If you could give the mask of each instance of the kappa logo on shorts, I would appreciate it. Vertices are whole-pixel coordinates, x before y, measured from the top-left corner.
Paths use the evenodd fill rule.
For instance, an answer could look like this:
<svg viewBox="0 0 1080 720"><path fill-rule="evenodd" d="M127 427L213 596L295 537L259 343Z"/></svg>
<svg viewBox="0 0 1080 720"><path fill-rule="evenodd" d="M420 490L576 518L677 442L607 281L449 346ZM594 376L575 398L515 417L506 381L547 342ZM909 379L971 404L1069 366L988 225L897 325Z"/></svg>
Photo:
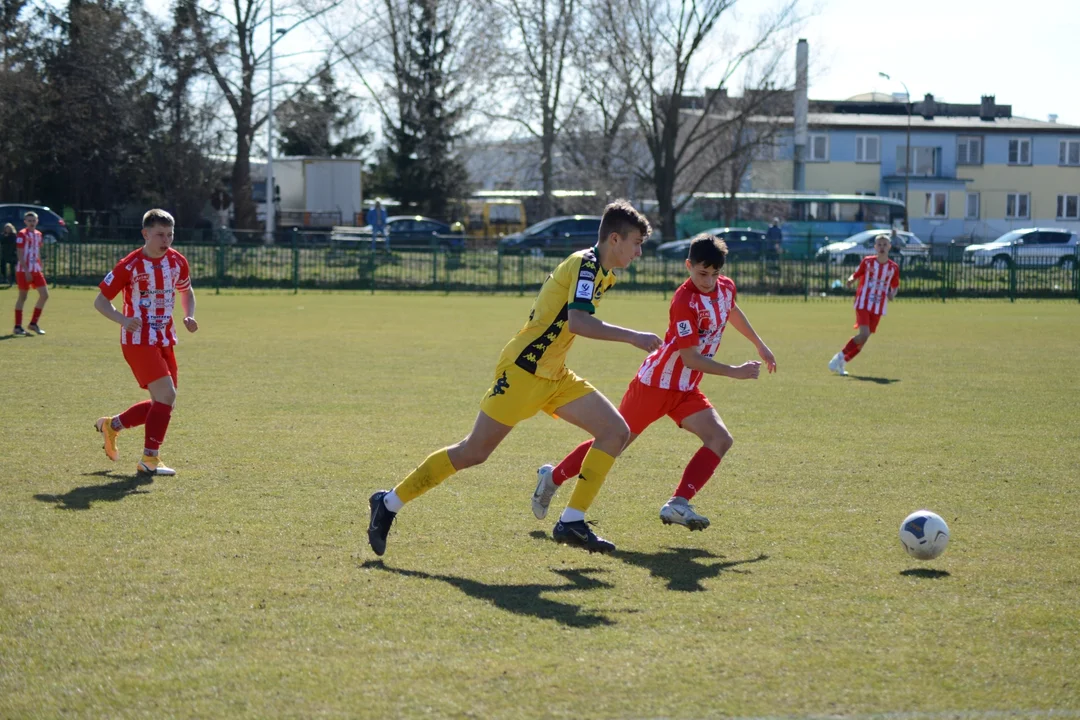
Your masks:
<svg viewBox="0 0 1080 720"><path fill-rule="evenodd" d="M499 395L503 395L510 385L507 379L506 372L504 371L501 377L497 379L492 389L491 395L488 397L493 397Z"/></svg>
<svg viewBox="0 0 1080 720"><path fill-rule="evenodd" d="M676 325L677 332L680 337L687 337L693 334L693 329L690 322L685 320L681 320Z"/></svg>

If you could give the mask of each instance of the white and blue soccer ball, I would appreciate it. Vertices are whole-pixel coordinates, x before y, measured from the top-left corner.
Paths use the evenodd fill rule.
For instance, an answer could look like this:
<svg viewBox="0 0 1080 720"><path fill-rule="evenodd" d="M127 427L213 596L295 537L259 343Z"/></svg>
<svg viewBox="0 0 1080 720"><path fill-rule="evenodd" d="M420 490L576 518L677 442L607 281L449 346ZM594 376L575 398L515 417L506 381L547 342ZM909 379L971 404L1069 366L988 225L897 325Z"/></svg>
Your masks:
<svg viewBox="0 0 1080 720"><path fill-rule="evenodd" d="M899 530L899 537L901 543L910 556L920 560L929 560L939 557L945 550L949 541L949 529L944 520L938 515L928 510L919 510L907 516L902 523Z"/></svg>

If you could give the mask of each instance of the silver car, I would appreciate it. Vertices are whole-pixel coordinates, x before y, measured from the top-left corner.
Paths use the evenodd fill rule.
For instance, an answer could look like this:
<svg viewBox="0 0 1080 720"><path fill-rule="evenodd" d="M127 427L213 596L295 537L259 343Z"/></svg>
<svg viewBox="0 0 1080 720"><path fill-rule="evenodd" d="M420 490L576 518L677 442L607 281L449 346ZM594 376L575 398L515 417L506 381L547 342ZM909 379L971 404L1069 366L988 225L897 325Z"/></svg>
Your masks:
<svg viewBox="0 0 1080 720"><path fill-rule="evenodd" d="M833 264L857 265L865 256L874 254L874 242L877 235L890 234L890 230L874 229L858 233L842 241L830 243L819 249L816 254L816 260L827 261ZM889 256L903 264L908 264L915 261L925 261L929 255L929 246L912 233L898 230L892 238L892 248Z"/></svg>
<svg viewBox="0 0 1080 720"><path fill-rule="evenodd" d="M977 267L991 267L997 269L1006 269L1013 265L1022 266L1061 266L1072 270L1077 264L1078 235L1070 230L1047 228L1028 228L1011 231L989 243L968 245L964 250L963 261Z"/></svg>

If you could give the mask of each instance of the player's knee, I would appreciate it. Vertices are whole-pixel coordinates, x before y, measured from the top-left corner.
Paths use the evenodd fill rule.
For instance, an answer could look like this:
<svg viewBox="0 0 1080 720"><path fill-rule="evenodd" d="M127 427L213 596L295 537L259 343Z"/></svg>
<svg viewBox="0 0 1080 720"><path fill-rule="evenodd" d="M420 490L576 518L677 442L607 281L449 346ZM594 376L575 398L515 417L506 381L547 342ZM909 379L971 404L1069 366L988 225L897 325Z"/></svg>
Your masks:
<svg viewBox="0 0 1080 720"><path fill-rule="evenodd" d="M730 433L725 430L711 437L707 445L717 456L722 458L732 447L734 440Z"/></svg>
<svg viewBox="0 0 1080 720"><path fill-rule="evenodd" d="M170 387L161 389L154 395L157 395L153 399L157 402L173 406L175 405L177 395L175 388L170 386Z"/></svg>
<svg viewBox="0 0 1080 720"><path fill-rule="evenodd" d="M617 419L612 421L604 434L605 445L611 447L618 447L620 452L626 447L630 440L631 436L630 430L625 420L619 415Z"/></svg>
<svg viewBox="0 0 1080 720"><path fill-rule="evenodd" d="M477 443L470 443L468 438L455 448L451 462L458 471L484 463L490 456L494 448L484 447Z"/></svg>
<svg viewBox="0 0 1080 720"><path fill-rule="evenodd" d="M49 293L47 288L40 288L39 293L40 298L43 302L49 298Z"/></svg>

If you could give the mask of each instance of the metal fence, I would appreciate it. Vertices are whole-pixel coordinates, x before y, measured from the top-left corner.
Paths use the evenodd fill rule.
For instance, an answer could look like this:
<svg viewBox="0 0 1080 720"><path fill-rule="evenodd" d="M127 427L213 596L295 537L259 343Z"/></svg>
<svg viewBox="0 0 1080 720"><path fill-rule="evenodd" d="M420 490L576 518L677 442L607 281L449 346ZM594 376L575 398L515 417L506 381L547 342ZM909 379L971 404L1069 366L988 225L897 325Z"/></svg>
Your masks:
<svg viewBox="0 0 1080 720"><path fill-rule="evenodd" d="M208 233L185 240L179 235L175 247L188 258L194 283L203 291L209 288L345 289L369 291L418 291L533 294L568 250L509 254L492 247L438 248L388 252L357 241L333 242L328 233L307 233L293 230L279 233L272 244L265 244L262 234ZM1080 259L1073 255L1040 264L1016 261L1003 268L979 267L963 262L962 247L944 245L923 258L900 257L903 296L946 300L960 298L1033 298L1080 299ZM851 295L843 283L855 267L816 259L809 248L795 258L787 253L730 258L723 272L734 280L741 293L791 299ZM127 237L121 240L83 240L45 245L42 252L46 274L51 284L94 286L127 254L142 243ZM619 291L669 294L688 277L682 259L655 255L642 257L620 274Z"/></svg>

